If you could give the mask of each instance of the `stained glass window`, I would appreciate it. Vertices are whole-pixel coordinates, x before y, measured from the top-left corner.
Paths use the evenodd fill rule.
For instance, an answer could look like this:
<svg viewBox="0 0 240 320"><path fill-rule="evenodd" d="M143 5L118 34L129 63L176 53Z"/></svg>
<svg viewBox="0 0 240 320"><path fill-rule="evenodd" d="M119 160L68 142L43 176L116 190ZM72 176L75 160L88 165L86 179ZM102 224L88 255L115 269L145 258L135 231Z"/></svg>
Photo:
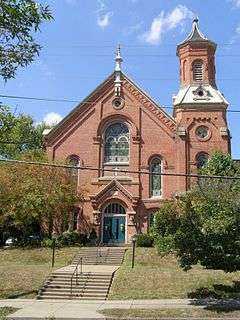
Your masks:
<svg viewBox="0 0 240 320"><path fill-rule="evenodd" d="M74 156L70 156L68 160L68 164L73 168L70 168L70 175L72 180L75 184L77 187L78 183L78 167L80 163L80 162L79 158L77 156L73 155Z"/></svg>
<svg viewBox="0 0 240 320"><path fill-rule="evenodd" d="M105 155L104 159L105 163L112 162L129 162L129 132L128 128L125 124L121 123L116 123L111 125L106 129L105 136Z"/></svg>
<svg viewBox="0 0 240 320"><path fill-rule="evenodd" d="M202 152L203 153L199 153L196 158L196 164L198 169L200 169L206 164L208 160L208 156L207 154Z"/></svg>
<svg viewBox="0 0 240 320"><path fill-rule="evenodd" d="M159 158L155 158L151 161L150 170L150 195L154 197L155 196L160 196L161 194L161 176L160 174L162 170L161 169L161 161Z"/></svg>

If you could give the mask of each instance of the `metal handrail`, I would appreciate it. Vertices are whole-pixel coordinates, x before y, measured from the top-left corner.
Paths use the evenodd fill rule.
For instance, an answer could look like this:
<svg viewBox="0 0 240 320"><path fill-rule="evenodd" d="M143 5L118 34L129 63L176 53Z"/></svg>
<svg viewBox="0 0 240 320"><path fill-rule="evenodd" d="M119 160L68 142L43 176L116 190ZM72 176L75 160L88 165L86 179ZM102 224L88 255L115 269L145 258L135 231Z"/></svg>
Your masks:
<svg viewBox="0 0 240 320"><path fill-rule="evenodd" d="M72 299L73 291L72 293L73 289L73 278L75 274L76 276L76 285L80 284L78 282L78 267L80 263L81 269L80 275L81 273L81 276L83 272L82 265L83 267L82 260L83 262L83 257L80 257L72 274L71 279L70 295Z"/></svg>
<svg viewBox="0 0 240 320"><path fill-rule="evenodd" d="M96 264L98 264L99 260L100 259L97 259L102 257L101 245L100 247L101 244L101 241L99 239L97 246L97 251Z"/></svg>

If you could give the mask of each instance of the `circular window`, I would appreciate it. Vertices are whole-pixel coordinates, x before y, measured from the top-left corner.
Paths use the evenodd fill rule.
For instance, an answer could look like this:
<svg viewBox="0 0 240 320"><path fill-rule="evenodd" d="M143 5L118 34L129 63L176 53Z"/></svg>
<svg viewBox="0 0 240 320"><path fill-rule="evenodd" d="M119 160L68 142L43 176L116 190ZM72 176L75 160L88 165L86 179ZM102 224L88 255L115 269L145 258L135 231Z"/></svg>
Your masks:
<svg viewBox="0 0 240 320"><path fill-rule="evenodd" d="M115 98L114 100L113 98L112 104L115 109L119 109L123 108L124 104L124 100L121 98Z"/></svg>
<svg viewBox="0 0 240 320"><path fill-rule="evenodd" d="M199 139L204 139L208 138L209 134L209 128L205 126L199 126L196 130L196 134Z"/></svg>

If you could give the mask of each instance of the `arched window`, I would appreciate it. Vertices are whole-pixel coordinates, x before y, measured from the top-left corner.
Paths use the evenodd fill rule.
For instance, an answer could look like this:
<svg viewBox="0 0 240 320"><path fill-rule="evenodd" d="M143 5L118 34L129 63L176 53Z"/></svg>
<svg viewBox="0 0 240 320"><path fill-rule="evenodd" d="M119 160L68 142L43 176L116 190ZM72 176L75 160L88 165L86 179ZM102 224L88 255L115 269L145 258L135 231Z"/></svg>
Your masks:
<svg viewBox="0 0 240 320"><path fill-rule="evenodd" d="M155 158L151 161L150 166L150 196L154 197L156 196L160 196L162 193L161 176L160 174L162 171L161 159L159 158Z"/></svg>
<svg viewBox="0 0 240 320"><path fill-rule="evenodd" d="M207 154L203 152L199 153L196 157L196 165L198 169L202 169L200 168L204 167L208 160L208 154Z"/></svg>
<svg viewBox="0 0 240 320"><path fill-rule="evenodd" d="M78 156L73 155L68 158L68 164L73 168L70 168L70 174L73 181L77 184L78 184L78 168L80 164L80 160Z"/></svg>
<svg viewBox="0 0 240 320"><path fill-rule="evenodd" d="M203 62L199 60L198 60L193 63L193 80L196 81L202 81L203 79Z"/></svg>
<svg viewBox="0 0 240 320"><path fill-rule="evenodd" d="M111 215L120 214L122 215L126 213L125 209L121 204L117 203L111 203L105 208L103 213L108 215L109 214Z"/></svg>
<svg viewBox="0 0 240 320"><path fill-rule="evenodd" d="M123 123L116 123L111 125L106 129L105 134L105 147L104 162L107 163L119 163L123 162L124 163L129 162L129 130L127 126Z"/></svg>
<svg viewBox="0 0 240 320"><path fill-rule="evenodd" d="M187 62L188 61L184 60L182 68L183 81L186 81L186 70Z"/></svg>

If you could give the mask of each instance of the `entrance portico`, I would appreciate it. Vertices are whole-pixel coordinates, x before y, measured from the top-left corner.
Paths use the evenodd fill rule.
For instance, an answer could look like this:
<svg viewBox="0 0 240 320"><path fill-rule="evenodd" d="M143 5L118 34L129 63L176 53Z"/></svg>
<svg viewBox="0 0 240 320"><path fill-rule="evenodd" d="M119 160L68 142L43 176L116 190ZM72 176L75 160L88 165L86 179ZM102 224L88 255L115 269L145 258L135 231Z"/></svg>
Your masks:
<svg viewBox="0 0 240 320"><path fill-rule="evenodd" d="M94 221L96 226L98 226L98 233L99 239L102 243L106 244L115 245L121 245L129 243L132 235L136 233L136 213L134 205L138 200L134 197L123 187L119 181L114 179L95 195L90 197L93 209Z"/></svg>

